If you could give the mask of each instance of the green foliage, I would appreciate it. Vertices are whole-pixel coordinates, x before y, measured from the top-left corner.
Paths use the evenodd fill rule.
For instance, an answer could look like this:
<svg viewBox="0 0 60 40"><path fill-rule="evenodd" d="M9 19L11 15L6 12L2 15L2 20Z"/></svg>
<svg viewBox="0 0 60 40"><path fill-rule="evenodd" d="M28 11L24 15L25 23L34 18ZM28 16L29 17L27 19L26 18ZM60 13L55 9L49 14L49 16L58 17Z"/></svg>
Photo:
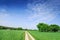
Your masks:
<svg viewBox="0 0 60 40"><path fill-rule="evenodd" d="M52 24L48 27L50 27L50 31L57 32L59 30L59 26L55 24Z"/></svg>
<svg viewBox="0 0 60 40"><path fill-rule="evenodd" d="M0 26L0 29L5 29L16 30L23 30L23 28L19 28L21 27L17 28L9 27L4 26Z"/></svg>
<svg viewBox="0 0 60 40"><path fill-rule="evenodd" d="M48 28L48 24L43 23L39 23L37 26L37 27L39 30L39 31L43 32L47 32L49 27Z"/></svg>
<svg viewBox="0 0 60 40"><path fill-rule="evenodd" d="M18 30L24 30L21 28L15 28Z"/></svg>
<svg viewBox="0 0 60 40"><path fill-rule="evenodd" d="M39 31L44 32L57 32L59 30L59 26L55 24L48 25L48 24L43 23L39 23L37 26L37 29L38 27Z"/></svg>

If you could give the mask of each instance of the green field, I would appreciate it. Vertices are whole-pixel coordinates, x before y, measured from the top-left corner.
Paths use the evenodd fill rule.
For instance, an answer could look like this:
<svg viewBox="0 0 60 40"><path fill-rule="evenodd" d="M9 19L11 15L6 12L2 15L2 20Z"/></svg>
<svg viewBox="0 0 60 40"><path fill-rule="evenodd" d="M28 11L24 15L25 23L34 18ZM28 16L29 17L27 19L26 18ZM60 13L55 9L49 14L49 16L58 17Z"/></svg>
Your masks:
<svg viewBox="0 0 60 40"><path fill-rule="evenodd" d="M18 30L0 30L0 40L25 40L25 33L24 32L26 31ZM45 32L33 31L27 31L37 40L60 40L60 32Z"/></svg>
<svg viewBox="0 0 60 40"><path fill-rule="evenodd" d="M25 31L17 30L0 30L0 40L24 40L24 35L25 37L24 32Z"/></svg>
<svg viewBox="0 0 60 40"><path fill-rule="evenodd" d="M29 31L32 36L37 40L60 40L60 33L58 32L45 32L33 31Z"/></svg>

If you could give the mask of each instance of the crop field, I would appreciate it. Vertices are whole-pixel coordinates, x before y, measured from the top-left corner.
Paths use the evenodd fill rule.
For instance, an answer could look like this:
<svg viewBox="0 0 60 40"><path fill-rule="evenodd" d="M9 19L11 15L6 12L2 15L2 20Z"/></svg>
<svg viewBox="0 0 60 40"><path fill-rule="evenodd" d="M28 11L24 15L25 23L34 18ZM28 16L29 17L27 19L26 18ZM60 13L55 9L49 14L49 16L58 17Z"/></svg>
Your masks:
<svg viewBox="0 0 60 40"><path fill-rule="evenodd" d="M0 40L25 40L25 31L21 30L0 30ZM36 40L60 40L60 32L45 32L33 31L26 31L29 32L35 39Z"/></svg>
<svg viewBox="0 0 60 40"><path fill-rule="evenodd" d="M58 32L45 32L33 31L29 31L32 36L37 40L60 40L60 33Z"/></svg>
<svg viewBox="0 0 60 40"><path fill-rule="evenodd" d="M0 30L0 40L24 40L24 31L18 30Z"/></svg>

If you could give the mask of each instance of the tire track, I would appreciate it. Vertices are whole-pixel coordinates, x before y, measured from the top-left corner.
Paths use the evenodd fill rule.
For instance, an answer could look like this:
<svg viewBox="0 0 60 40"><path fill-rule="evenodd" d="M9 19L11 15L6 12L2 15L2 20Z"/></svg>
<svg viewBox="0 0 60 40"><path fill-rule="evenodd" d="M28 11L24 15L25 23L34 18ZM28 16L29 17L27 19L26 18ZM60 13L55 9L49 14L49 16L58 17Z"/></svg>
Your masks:
<svg viewBox="0 0 60 40"><path fill-rule="evenodd" d="M35 40L29 32L25 31L25 40Z"/></svg>

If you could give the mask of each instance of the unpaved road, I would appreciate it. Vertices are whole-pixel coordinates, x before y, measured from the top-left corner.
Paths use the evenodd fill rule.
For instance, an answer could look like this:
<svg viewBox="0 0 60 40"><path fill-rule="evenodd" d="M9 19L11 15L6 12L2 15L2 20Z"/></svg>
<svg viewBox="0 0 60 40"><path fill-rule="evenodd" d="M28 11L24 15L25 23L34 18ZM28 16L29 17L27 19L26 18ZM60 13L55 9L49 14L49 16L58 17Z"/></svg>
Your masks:
<svg viewBox="0 0 60 40"><path fill-rule="evenodd" d="M29 32L25 31L25 40L35 40Z"/></svg>

